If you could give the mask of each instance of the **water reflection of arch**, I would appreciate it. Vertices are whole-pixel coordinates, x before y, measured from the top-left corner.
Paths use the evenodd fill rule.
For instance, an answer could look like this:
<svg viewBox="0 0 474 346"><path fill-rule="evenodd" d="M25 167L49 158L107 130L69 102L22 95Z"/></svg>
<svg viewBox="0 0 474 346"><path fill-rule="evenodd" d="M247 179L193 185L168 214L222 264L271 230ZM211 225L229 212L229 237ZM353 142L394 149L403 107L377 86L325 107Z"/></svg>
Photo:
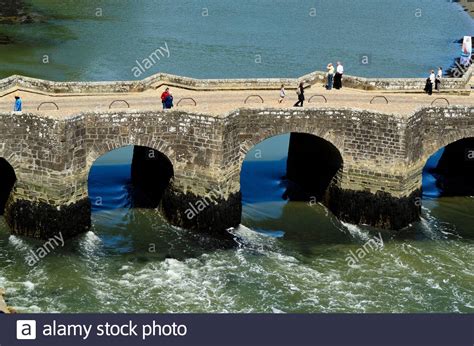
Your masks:
<svg viewBox="0 0 474 346"><path fill-rule="evenodd" d="M111 184L124 185L131 207L148 208L155 208L159 206L165 190L169 186L174 175L174 167L169 157L162 152L151 147L136 145L114 146L91 162L88 175L88 194L92 204L94 203L90 189L91 179L91 174L96 179L103 181L103 185ZM102 165L96 166L98 159L119 149L128 147L132 151L131 163L128 157L124 157L122 161L118 160L117 164ZM120 180L114 182L114 178ZM99 151L95 151L96 156ZM120 205L124 207L127 205Z"/></svg>
<svg viewBox="0 0 474 346"><path fill-rule="evenodd" d="M436 141L442 146L424 161L422 178L423 204L426 208L425 217L428 223L432 223L435 230L441 232L439 236L448 239L460 239L474 239L474 235L472 211L474 206L474 162L474 135L464 137L460 134Z"/></svg>

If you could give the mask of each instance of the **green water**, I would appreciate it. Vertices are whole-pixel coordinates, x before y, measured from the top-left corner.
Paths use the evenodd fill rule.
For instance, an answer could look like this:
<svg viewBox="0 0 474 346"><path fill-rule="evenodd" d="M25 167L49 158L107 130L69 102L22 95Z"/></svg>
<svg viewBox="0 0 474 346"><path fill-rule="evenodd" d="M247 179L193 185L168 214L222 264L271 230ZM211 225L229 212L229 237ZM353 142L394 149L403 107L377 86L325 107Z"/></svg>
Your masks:
<svg viewBox="0 0 474 346"><path fill-rule="evenodd" d="M10 235L4 221L0 218L0 286L7 289L10 305L27 312L474 312L474 198L445 198L423 202L423 219L396 237L382 232L384 248L369 251L354 265L348 265L348 256L359 251L370 238L378 237L378 230L340 223L321 206L281 201L280 173L268 169L242 184L245 202L242 225L233 232L239 245L236 249L216 250L213 241L170 226L155 211L118 209L93 213L93 229L56 249L32 267L27 264L28 258L43 243ZM58 80L102 80L134 79L131 70L135 60L146 56L166 41L170 46L170 59L163 59L142 77L161 71L199 77L297 76L326 66L327 62L343 58L348 73L369 76L421 76L434 66L449 66L460 48L453 42L474 29L472 20L458 5L444 1L384 0L351 1L347 0L315 1L250 0L236 3L226 0L204 2L185 0L169 4L159 1L101 1L101 6L92 1L58 1L34 0L32 10L47 18L46 22L24 25L0 24L0 36L8 35L13 43L0 46L0 78L16 73ZM272 144L263 151L273 160L281 158L281 144ZM252 200L249 193L262 190L264 185L274 192ZM362 65L357 61L362 53L371 56L371 65ZM305 15L313 5L318 9L316 20ZM422 8L423 16L418 18L413 15L417 8ZM255 64L255 54L262 55L262 64ZM202 17L203 7L208 7L209 17ZM41 62L45 54L51 59L47 65ZM95 16L98 7L103 9L103 17ZM339 22L333 17L337 9Z"/></svg>
<svg viewBox="0 0 474 346"><path fill-rule="evenodd" d="M168 226L152 211L135 210L131 213L119 210L94 215L94 229L52 253L31 269L24 263L29 251L38 247L39 243L9 235L2 222L0 234L0 285L8 289L11 304L22 311L39 312L262 312L474 312L474 218L472 214L474 203L473 198L455 198L429 203L422 223L412 228L405 238L392 239L384 233L384 248L370 252L354 266L348 266L347 256L361 247L372 234L366 228L342 224L327 214L323 208L302 203L291 203L285 207L285 216L276 222L287 234L282 238L270 237L243 226L234 231L241 246L233 250L206 250L206 241L195 237L188 232ZM265 226L260 222L252 222L247 214L242 224L252 224L257 229ZM274 209L271 205L259 205L259 211Z"/></svg>

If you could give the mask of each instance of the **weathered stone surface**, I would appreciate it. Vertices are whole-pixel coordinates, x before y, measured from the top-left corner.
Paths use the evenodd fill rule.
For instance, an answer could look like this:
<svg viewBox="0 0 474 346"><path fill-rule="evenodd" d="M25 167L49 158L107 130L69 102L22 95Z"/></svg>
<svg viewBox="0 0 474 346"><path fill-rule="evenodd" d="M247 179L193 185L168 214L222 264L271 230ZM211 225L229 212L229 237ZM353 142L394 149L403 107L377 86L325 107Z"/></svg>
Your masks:
<svg viewBox="0 0 474 346"><path fill-rule="evenodd" d="M90 212L91 214L91 207L89 199L84 199L69 205L55 207L49 204L41 202L33 202L25 200L14 200L10 198L6 205L5 214L5 219L10 228L12 234L34 238L43 239L49 239L61 233L64 239L70 238L87 231L91 225Z"/></svg>
<svg viewBox="0 0 474 346"><path fill-rule="evenodd" d="M241 196L240 192L231 194L226 198L211 193L205 196L197 196L191 193L183 193L172 185L165 191L161 205L161 210L163 214L170 223L181 228L192 230L205 234L210 234L223 241L223 246L232 246L236 245L231 234L225 231L228 229L239 226L241 219Z"/></svg>
<svg viewBox="0 0 474 346"><path fill-rule="evenodd" d="M355 224L369 225L378 228L392 230L399 230L420 219L421 212L421 190L414 191L409 197L396 198L385 192L379 191L374 194L364 191L343 190L337 187L331 187L328 191L324 204L328 207L331 212L342 221Z"/></svg>
<svg viewBox="0 0 474 346"><path fill-rule="evenodd" d="M278 90L283 83L288 89L296 88L300 81L310 84L325 84L326 72L316 71L297 78L267 78L245 79L197 79L161 73L156 74L139 81L93 82L56 82L16 75L0 80L0 91L16 86L24 88L40 90L45 92L58 93L118 93L142 91L159 88L164 85L179 87L194 90L264 90L269 89ZM424 90L426 78L365 78L356 76L344 75L344 85L351 88L367 90ZM456 90L465 89L468 85L474 70L474 66L470 66L460 78L444 78L443 83L443 89L447 90L451 89Z"/></svg>

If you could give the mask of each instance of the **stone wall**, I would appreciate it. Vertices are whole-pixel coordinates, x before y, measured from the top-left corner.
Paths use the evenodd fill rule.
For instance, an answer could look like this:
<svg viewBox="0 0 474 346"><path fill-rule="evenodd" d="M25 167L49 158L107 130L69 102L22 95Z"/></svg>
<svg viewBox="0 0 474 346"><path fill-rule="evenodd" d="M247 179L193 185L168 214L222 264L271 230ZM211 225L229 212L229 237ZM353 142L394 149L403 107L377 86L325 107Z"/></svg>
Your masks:
<svg viewBox="0 0 474 346"><path fill-rule="evenodd" d="M343 161L343 168L325 203L341 219L356 223L366 223L385 228L399 228L415 220L419 214L419 207L413 200L419 196L421 185L421 171L428 157L442 147L463 137L474 137L474 108L453 106L449 107L425 107L409 117L352 109L315 108L293 109L242 108L223 116L216 116L172 110L151 112L129 111L81 114L61 120L29 114L0 114L0 153L14 168L17 180L6 206L6 219L14 233L44 238L62 229L70 237L90 227L90 204L88 199L87 182L90 167L97 158L114 149L128 145L138 145L158 150L168 157L173 166L174 176L162 200L161 210L170 221L179 226L220 235L225 228L237 225L240 221L240 170L246 154L253 146L270 137L291 132L308 133L327 140L340 151ZM189 206L204 200L210 201L204 212L191 219L187 217Z"/></svg>
<svg viewBox="0 0 474 346"><path fill-rule="evenodd" d="M15 87L26 89L32 89L49 93L112 93L139 92L150 89L154 89L164 85L179 87L194 90L279 90L282 83L289 89L295 88L301 80L309 84L324 84L326 76L324 72L317 71L297 78L266 78L244 79L197 79L161 73L156 74L139 81L82 82L55 82L16 75L0 80L0 92ZM392 91L403 90L408 91L423 90L425 85L425 78L366 78L348 75L344 75L344 85L347 87L366 90L385 90ZM471 66L462 78L447 78L443 80L442 88L446 90L461 90L466 89L474 68Z"/></svg>

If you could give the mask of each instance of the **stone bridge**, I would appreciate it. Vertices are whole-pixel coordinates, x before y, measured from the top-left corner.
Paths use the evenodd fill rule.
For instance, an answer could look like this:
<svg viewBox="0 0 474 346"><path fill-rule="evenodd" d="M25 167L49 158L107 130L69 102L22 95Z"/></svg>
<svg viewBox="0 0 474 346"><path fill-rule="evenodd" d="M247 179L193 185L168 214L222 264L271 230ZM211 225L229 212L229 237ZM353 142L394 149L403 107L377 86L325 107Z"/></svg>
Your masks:
<svg viewBox="0 0 474 346"><path fill-rule="evenodd" d="M176 226L225 237L225 229L239 225L241 217L240 171L246 154L253 146L270 137L287 133L295 134L289 150L296 152L309 137L315 140L312 155L298 155L294 166L304 170L304 162L309 163L304 173L291 173L297 177L311 176L312 162L318 162L322 151L327 152L324 164L334 169L317 193L319 200L341 220L383 228L397 230L420 218L422 171L427 159L440 148L464 138L474 137L474 99L470 96L445 95L450 105L431 105L432 99L424 95L382 94L396 104L370 104L370 100L384 90L370 91L349 90L339 93L340 102L356 97L364 100L365 107L353 108L339 105L336 96L325 94L333 104L311 104L302 109L276 103L243 105L242 99L255 92L229 86L221 97L229 97L232 108L211 112L191 106L162 111L158 102L155 89L169 84L163 83L148 90L131 91L127 88L118 96L120 82L91 85L84 83L85 95L78 96L80 84L59 83L55 91L54 82L25 83L26 77L16 77L17 85L2 81L4 94L0 96L0 109L5 109L13 92L21 92L25 104L53 99L64 103L65 113L54 110L36 111L34 107L22 113L2 111L0 115L0 155L13 169L14 175L4 209L4 215L12 233L38 238L48 238L61 231L67 238L88 230L91 224L91 202L88 195L88 176L91 166L98 157L116 148L132 145L162 153L172 168L172 178L164 186L156 205L167 220ZM256 81L247 83L267 100L275 94L282 80L262 83ZM116 97L136 101L137 106L130 109L103 109L95 104L101 100L107 104ZM192 95L199 100L199 96L214 99L218 82L213 87ZM307 92L324 93L319 85L313 83ZM181 86L174 88L175 93L197 92ZM242 104L236 108L230 95L234 95ZM150 100L150 104L142 107L139 100Z"/></svg>

